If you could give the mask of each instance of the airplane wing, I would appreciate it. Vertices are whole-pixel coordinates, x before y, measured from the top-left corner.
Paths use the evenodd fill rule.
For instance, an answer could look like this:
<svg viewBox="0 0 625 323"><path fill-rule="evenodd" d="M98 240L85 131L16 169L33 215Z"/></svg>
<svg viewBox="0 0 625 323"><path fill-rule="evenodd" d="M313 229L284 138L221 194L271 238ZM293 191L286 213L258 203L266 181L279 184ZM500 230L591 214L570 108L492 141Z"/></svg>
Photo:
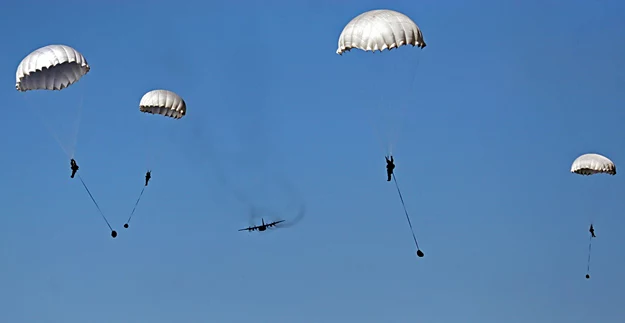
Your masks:
<svg viewBox="0 0 625 323"><path fill-rule="evenodd" d="M267 225L269 226L275 226L275 225L283 222L286 220L280 220L278 221L273 222L269 224Z"/></svg>
<svg viewBox="0 0 625 323"><path fill-rule="evenodd" d="M240 231L253 231L259 228L256 226L253 227L250 227L237 230Z"/></svg>

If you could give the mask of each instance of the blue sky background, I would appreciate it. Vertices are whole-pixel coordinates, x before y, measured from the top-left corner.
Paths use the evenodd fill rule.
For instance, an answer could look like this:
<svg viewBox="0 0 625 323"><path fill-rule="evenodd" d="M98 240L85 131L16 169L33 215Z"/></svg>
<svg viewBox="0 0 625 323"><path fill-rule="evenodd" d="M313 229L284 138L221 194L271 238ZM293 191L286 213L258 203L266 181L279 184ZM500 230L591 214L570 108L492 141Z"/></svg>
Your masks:
<svg viewBox="0 0 625 323"><path fill-rule="evenodd" d="M0 132L4 154L0 161L0 321L9 323L56 322L268 322L272 323L393 322L623 322L625 289L624 183L622 175L583 177L570 174L570 164L580 153L599 152L619 164L625 160L624 142L625 1L423 1L318 1L222 2L6 2L0 11L3 49L0 53L0 93L5 103ZM335 54L338 37L344 25L361 12L382 7L398 10L413 18L423 30L428 46L422 51L412 48L372 55L354 51L342 56ZM19 93L14 89L15 69L23 57L38 47L60 42L83 52L93 70L77 84L57 93ZM402 113L392 119L402 130L394 149L397 176L426 258L418 259L393 185L386 182L382 147L372 125L386 127L377 114ZM84 106L76 153L82 176L120 236L113 240L79 181L70 179L69 162L35 112L40 111L59 135L70 142L75 111L83 97ZM138 113L138 101L146 91L162 87L180 93L189 106L186 118L174 121ZM296 226L260 234L235 231L252 223L250 205L265 209L265 219L293 219L302 204L307 214ZM153 177L128 231L122 227L141 188L146 167L153 169ZM587 226L594 216L598 238L593 245L592 280L584 280L588 238ZM411 83L416 55L419 59L415 84Z"/></svg>

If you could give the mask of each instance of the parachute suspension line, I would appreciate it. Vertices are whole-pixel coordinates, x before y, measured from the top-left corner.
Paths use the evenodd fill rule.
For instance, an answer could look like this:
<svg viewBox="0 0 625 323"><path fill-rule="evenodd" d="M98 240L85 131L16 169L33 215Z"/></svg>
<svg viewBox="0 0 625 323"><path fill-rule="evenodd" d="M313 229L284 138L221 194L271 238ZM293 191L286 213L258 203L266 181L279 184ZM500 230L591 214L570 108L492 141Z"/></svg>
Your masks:
<svg viewBox="0 0 625 323"><path fill-rule="evenodd" d="M71 147L70 145L71 158L73 159L74 157L77 144L79 131L82 118L82 113L84 102L84 92L82 92L80 97L80 101L79 105L77 109L77 116L75 120L74 129L74 133L72 138Z"/></svg>
<svg viewBox="0 0 625 323"><path fill-rule="evenodd" d="M369 125L373 128L374 135L379 146L385 155L389 155L389 150L387 145L385 145L382 133L378 124L379 120L374 120L379 117L374 112L378 105L377 103L368 107L372 111L369 111L368 116ZM368 95L366 87L361 87L362 94L361 95L366 97ZM380 94L381 101L380 106L384 102L383 98L384 94Z"/></svg>
<svg viewBox="0 0 625 323"><path fill-rule="evenodd" d="M145 168L150 169L155 158L154 159L155 150L152 143L152 139L151 132L147 124L146 120L149 116L142 115L138 116L141 117L140 123L141 125L143 135L141 144L143 148L144 155L145 161Z"/></svg>
<svg viewBox="0 0 625 323"><path fill-rule="evenodd" d="M383 90L379 95L379 102L372 106L372 110L373 110L379 113L371 113L372 117L379 120L372 120L378 139L379 144L381 145L385 155L392 155L392 150L391 137L390 135L392 127L391 119L395 116L389 116L388 109L384 109L389 105L386 99L386 94ZM388 75L381 75L378 79L386 79ZM378 123L383 123L383 125L379 125ZM384 129L379 129L382 127Z"/></svg>
<svg viewBox="0 0 625 323"><path fill-rule="evenodd" d="M128 219L126 222L126 224L130 224L129 223L140 201L145 190L145 187L147 186L144 186L141 191L138 198L137 198L136 202Z"/></svg>
<svg viewBox="0 0 625 323"><path fill-rule="evenodd" d="M155 162L156 158L155 159L156 149L152 142L151 137L148 131L144 131L144 140L143 145L145 150L146 166L147 169L151 169L151 168Z"/></svg>
<svg viewBox="0 0 625 323"><path fill-rule="evenodd" d="M408 102L404 103L397 103L398 108L398 112L396 116L393 116L398 119L396 127L392 127L389 135L388 150L388 154L392 156L394 147L398 141L402 130L405 123L406 108L408 104L412 104L413 101L409 100ZM420 63L420 55L416 55L416 58L411 78L410 85L407 96L412 99L413 90L415 86L417 78L417 74Z"/></svg>
<svg viewBox="0 0 625 323"><path fill-rule="evenodd" d="M404 211L407 221L411 230L411 231L417 250L420 250L414 231L409 215L407 211L405 203L399 187L396 178L395 174L393 172L393 177L397 191L401 201Z"/></svg>
<svg viewBox="0 0 625 323"><path fill-rule="evenodd" d="M155 165L160 163L165 154L166 150L159 147L158 143L165 138L162 137L164 133L166 138L170 133L167 132L169 128L174 128L171 126L167 126L159 125L157 121L156 124L149 124L155 122L151 120L156 116L148 115L144 115L142 122L141 129L143 136L141 143L145 156L145 166L149 171Z"/></svg>
<svg viewBox="0 0 625 323"><path fill-rule="evenodd" d="M589 223L589 225L593 225L594 223L595 218L595 214L597 210L596 208L593 208L593 203L585 203L587 209L583 210L587 213L587 219ZM585 193L590 195L587 196L592 196L593 192L593 188L594 187L590 186L583 190L587 192Z"/></svg>
<svg viewBox="0 0 625 323"><path fill-rule="evenodd" d="M24 96L24 97L27 102L27 106L29 106L34 112L34 113L40 120L46 129L50 134L56 141L59 146L64 152L66 156L70 159L74 156L71 155L68 150L63 144L56 133L52 128L40 111L35 107L31 105L26 96Z"/></svg>
<svg viewBox="0 0 625 323"><path fill-rule="evenodd" d="M381 92L372 102L376 102L369 106L370 110L369 117L370 117L369 122L373 129L376 136L377 141L385 155L390 155L391 150L389 149L390 145L385 140L382 132L378 124L382 116L372 112L384 111L383 107L385 102L385 93ZM362 95L363 97L372 96L371 94L373 90L371 90L365 87L361 87ZM387 75L380 75L377 79L385 79ZM374 51L373 55L377 54Z"/></svg>
<svg viewBox="0 0 625 323"><path fill-rule="evenodd" d="M78 173L78 178L79 178L83 186L89 195L94 204L98 210L100 214L104 220L111 231L114 231L111 226L109 222L103 213L101 209L88 188L81 176Z"/></svg>
<svg viewBox="0 0 625 323"><path fill-rule="evenodd" d="M380 118L376 114L372 112L376 110L377 104L370 107L372 111L369 114L369 119L370 125L373 129L375 134L376 140L383 153L387 156L391 155L392 151L388 142L385 143L384 137L379 125L378 124L379 120L373 120L376 118ZM379 105L380 106L384 103L384 96L383 92L380 96L381 102ZM366 90L362 87L363 91ZM363 94L366 95L366 93Z"/></svg>
<svg viewBox="0 0 625 323"><path fill-rule="evenodd" d="M587 265L587 278L590 272L591 257L592 243L592 235L589 240L588 252Z"/></svg>
<svg viewBox="0 0 625 323"><path fill-rule="evenodd" d="M386 117L386 119L398 119L394 122L390 120L384 120L385 121L386 134L382 133L379 125L373 120L370 121L376 133L378 142L385 154L386 155L392 155L400 134L402 127L406 108L406 104L395 103L394 105L398 106L396 115L390 115L383 109L386 103L385 97L385 93L380 93L379 98L380 102L372 106L372 110L379 109L382 115L378 116L371 112L372 118L376 117L381 118ZM410 95L411 94L417 79L417 74L420 63L420 57L419 55L415 61L414 68L408 68L412 70L410 84L408 89ZM394 73L398 71L393 70Z"/></svg>
<svg viewBox="0 0 625 323"><path fill-rule="evenodd" d="M379 146L386 156L390 155L390 150L388 146L386 146L381 138L383 137L381 132L377 124L374 121L372 116L369 120L370 124L374 130L376 137Z"/></svg>

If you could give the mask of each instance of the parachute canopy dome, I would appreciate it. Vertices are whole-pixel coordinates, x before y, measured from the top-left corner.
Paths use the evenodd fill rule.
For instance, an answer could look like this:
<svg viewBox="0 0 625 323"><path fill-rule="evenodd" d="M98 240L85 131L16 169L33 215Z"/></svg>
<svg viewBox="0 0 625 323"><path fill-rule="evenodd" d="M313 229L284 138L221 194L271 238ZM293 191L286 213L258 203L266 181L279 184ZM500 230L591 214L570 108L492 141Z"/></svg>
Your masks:
<svg viewBox="0 0 625 323"><path fill-rule="evenodd" d="M422 48L426 47L421 30L409 17L396 11L383 9L384 10L374 10L363 13L351 20L345 27L339 37L338 46L336 53L340 55L354 48L374 52L378 50L381 52L386 49L390 50L408 44Z"/></svg>
<svg viewBox="0 0 625 323"><path fill-rule="evenodd" d="M173 92L166 90L152 90L144 95L141 99L140 104L140 111L145 113L156 114L177 119L182 118L186 113L186 103L180 96Z"/></svg>
<svg viewBox="0 0 625 323"><path fill-rule="evenodd" d="M63 45L48 45L32 52L21 61L16 72L16 89L23 92L31 90L61 90L73 84L89 72L90 68L84 56L79 52L71 47Z"/></svg>
<svg viewBox="0 0 625 323"><path fill-rule="evenodd" d="M576 159L573 163L571 167L571 172L582 175L590 175L602 173L613 175L617 174L616 173L616 166L611 160L604 156L598 154L591 153L582 155Z"/></svg>

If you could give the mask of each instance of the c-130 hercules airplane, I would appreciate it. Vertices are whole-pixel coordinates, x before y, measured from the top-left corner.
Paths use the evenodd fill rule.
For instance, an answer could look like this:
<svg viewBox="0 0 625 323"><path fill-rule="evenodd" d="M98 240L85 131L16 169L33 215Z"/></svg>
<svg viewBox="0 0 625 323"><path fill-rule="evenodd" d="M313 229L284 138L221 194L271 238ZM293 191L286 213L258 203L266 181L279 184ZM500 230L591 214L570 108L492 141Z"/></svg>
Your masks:
<svg viewBox="0 0 625 323"><path fill-rule="evenodd" d="M254 226L246 228L240 229L237 231L246 231L250 232L258 230L259 231L264 231L269 227L273 227L278 224L283 222L286 220L275 221L271 223L265 224L264 219L261 218L262 224L263 225L258 226Z"/></svg>

